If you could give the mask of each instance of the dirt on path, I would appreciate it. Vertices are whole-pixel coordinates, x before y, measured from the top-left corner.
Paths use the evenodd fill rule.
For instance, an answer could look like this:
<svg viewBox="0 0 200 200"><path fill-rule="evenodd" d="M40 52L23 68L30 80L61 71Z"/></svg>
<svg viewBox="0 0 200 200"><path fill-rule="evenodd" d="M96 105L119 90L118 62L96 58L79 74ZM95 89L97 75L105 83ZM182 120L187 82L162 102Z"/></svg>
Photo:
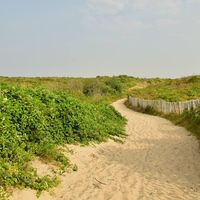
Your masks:
<svg viewBox="0 0 200 200"><path fill-rule="evenodd" d="M126 129L128 136L124 144L121 144L111 141L92 147L69 146L75 153L71 156L70 160L78 165L78 172L67 173L62 178L61 184L50 194L46 192L41 195L40 200L200 200L200 161L199 144L195 137L183 128L174 125L170 122L162 118L143 114L135 112L125 107L123 100L119 100L112 105L124 116L128 119L128 123ZM15 191L11 200L36 200L35 192L30 190L24 190L22 191Z"/></svg>

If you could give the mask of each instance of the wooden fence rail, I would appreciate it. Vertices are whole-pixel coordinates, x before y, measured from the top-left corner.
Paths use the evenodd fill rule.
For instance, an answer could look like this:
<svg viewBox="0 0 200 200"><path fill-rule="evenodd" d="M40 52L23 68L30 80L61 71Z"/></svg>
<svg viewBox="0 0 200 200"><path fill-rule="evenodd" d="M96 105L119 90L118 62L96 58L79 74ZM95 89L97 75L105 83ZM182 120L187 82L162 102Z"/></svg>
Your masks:
<svg viewBox="0 0 200 200"><path fill-rule="evenodd" d="M152 107L156 110L160 112L162 112L166 114L171 113L176 113L181 114L185 109L190 110L191 108L195 108L200 105L200 99L195 100L191 100L179 102L169 102L162 100L149 100L141 99L129 96L128 99L129 103L134 107L138 107L139 106L143 108L145 108L148 106Z"/></svg>

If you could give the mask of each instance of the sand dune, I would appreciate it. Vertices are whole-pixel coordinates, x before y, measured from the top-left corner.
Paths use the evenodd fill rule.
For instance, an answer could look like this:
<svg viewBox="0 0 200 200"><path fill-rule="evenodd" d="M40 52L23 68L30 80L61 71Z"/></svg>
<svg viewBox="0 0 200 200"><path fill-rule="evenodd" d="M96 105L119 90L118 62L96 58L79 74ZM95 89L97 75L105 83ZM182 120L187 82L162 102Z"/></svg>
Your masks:
<svg viewBox="0 0 200 200"><path fill-rule="evenodd" d="M170 122L162 118L143 114L135 112L125 107L122 100L114 102L113 106L123 115L128 119L128 123L126 129L128 136L124 144L116 143L112 141L91 147L69 146L74 150L74 154L70 156L72 161L78 165L79 172L67 173L62 178L62 182L59 186L49 193L46 192L41 195L40 200L132 200L200 200L200 157L198 140L183 128L175 126ZM34 191L28 190L20 191L16 190L11 199L14 200L32 200L37 199Z"/></svg>

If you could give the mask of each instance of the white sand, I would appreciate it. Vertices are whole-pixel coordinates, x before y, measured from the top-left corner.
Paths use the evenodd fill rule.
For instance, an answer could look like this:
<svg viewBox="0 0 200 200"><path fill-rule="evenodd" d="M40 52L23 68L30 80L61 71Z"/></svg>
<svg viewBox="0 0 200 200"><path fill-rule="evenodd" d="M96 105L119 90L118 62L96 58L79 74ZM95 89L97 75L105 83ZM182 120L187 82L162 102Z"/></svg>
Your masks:
<svg viewBox="0 0 200 200"><path fill-rule="evenodd" d="M78 172L67 173L62 178L62 183L50 194L46 192L41 195L40 200L119 200L196 200L200 200L200 157L198 141L187 131L183 128L175 126L170 122L162 118L143 114L135 112L127 108L123 104L123 99L112 104L118 111L128 119L128 123L126 128L128 136L124 144L116 143L112 141L91 147L87 147L69 146L74 150L74 154L70 159L78 165ZM16 190L13 195L12 200L36 200L35 192L30 190L24 190L22 191Z"/></svg>

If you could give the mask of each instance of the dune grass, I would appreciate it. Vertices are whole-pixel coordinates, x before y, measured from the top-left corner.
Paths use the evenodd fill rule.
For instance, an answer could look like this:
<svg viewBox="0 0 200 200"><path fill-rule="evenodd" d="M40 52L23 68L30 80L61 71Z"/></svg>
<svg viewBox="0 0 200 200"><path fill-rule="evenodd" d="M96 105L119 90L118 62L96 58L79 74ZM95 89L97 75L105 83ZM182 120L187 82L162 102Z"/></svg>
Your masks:
<svg viewBox="0 0 200 200"><path fill-rule="evenodd" d="M0 83L6 83L11 85L18 86L25 88L33 88L42 87L52 91L56 91L65 92L76 98L80 99L80 100L94 103L103 102L111 103L115 100L126 96L128 89L135 86L140 80L140 79L124 75L116 76L111 77L105 76L98 76L95 78L81 78L59 77L36 77L32 78L24 77L0 77Z"/></svg>
<svg viewBox="0 0 200 200"><path fill-rule="evenodd" d="M175 79L151 79L147 81L149 83L148 86L142 89L134 89L129 92L129 95L140 98L145 99L161 99L172 102L173 101L182 101L187 100L196 99L200 98L200 75L195 75L197 76L183 77L185 78Z"/></svg>

